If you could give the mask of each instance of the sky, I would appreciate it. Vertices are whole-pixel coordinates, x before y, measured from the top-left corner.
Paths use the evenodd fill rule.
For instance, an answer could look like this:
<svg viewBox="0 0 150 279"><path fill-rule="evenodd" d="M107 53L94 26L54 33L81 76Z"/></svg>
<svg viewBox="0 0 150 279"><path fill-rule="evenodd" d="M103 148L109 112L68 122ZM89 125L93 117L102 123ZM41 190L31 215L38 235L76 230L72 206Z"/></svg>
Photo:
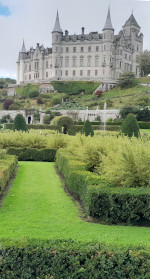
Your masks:
<svg viewBox="0 0 150 279"><path fill-rule="evenodd" d="M87 34L93 31L98 31L100 34L105 24L109 3L110 5L111 17L113 26L115 30L115 34L118 34L122 27L133 11L133 13L138 23L141 27L141 31L144 35L144 49L150 49L150 0L0 0L0 77L7 77L16 78L16 63L20 49L21 50L23 38L25 42L25 46L28 51L31 46L35 48L37 43L43 44L46 47L51 47L52 41L51 33L54 26L57 10L58 8L61 27L63 31L68 30L70 34L81 34L81 27L85 27L85 33Z"/></svg>

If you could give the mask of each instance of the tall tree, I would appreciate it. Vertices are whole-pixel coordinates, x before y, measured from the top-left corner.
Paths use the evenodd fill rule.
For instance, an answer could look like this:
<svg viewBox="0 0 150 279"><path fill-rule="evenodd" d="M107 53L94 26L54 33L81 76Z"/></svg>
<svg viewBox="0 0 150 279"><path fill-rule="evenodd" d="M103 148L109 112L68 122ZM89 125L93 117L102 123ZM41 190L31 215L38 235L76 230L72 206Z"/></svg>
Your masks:
<svg viewBox="0 0 150 279"><path fill-rule="evenodd" d="M150 51L148 50L146 50L138 56L137 57L138 68L139 68L141 76L145 76L149 74L150 74Z"/></svg>
<svg viewBox="0 0 150 279"><path fill-rule="evenodd" d="M138 139L139 135L139 128L136 118L133 114L128 114L122 124L121 128L121 132L125 135L131 138L133 136L137 137Z"/></svg>

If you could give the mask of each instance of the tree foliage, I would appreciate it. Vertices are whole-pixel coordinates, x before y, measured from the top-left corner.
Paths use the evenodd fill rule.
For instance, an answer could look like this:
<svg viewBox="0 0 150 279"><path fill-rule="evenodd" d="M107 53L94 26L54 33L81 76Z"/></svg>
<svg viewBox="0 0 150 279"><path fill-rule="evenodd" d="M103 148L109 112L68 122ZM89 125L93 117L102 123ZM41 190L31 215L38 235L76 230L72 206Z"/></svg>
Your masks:
<svg viewBox="0 0 150 279"><path fill-rule="evenodd" d="M149 109L145 108L147 109L139 110L139 111L137 115L137 120L140 121L146 122L150 122L150 113Z"/></svg>
<svg viewBox="0 0 150 279"><path fill-rule="evenodd" d="M150 51L148 50L144 50L143 53L142 53L139 55L137 57L138 68L139 68L141 76L145 76L149 74L150 74Z"/></svg>
<svg viewBox="0 0 150 279"><path fill-rule="evenodd" d="M124 121L123 122L121 128L122 133L127 136L131 138L133 136L137 137L138 139L139 135L139 128L136 118L133 114L128 114Z"/></svg>
<svg viewBox="0 0 150 279"><path fill-rule="evenodd" d="M85 135L86 136L91 135L92 138L94 136L94 132L91 124L89 120L86 120L83 127L83 132Z"/></svg>
<svg viewBox="0 0 150 279"><path fill-rule="evenodd" d="M20 114L18 114L15 118L13 124L13 130L18 130L27 131L27 127L24 117Z"/></svg>
<svg viewBox="0 0 150 279"><path fill-rule="evenodd" d="M6 110L10 109L8 108L15 102L11 99L6 99L3 104L4 109Z"/></svg>
<svg viewBox="0 0 150 279"><path fill-rule="evenodd" d="M134 73L130 72L125 72L121 74L118 81L118 86L119 84L120 88L124 89L123 88L133 87L135 84L135 77Z"/></svg>
<svg viewBox="0 0 150 279"><path fill-rule="evenodd" d="M137 115L140 110L138 107L132 106L126 106L124 107L120 110L120 114L121 118L125 118L129 113L131 113L135 115Z"/></svg>
<svg viewBox="0 0 150 279"><path fill-rule="evenodd" d="M70 117L66 116L56 116L53 120L52 125L56 126L58 129L64 128L63 129L63 133L66 134L68 130L68 128L72 126L73 125L73 121Z"/></svg>

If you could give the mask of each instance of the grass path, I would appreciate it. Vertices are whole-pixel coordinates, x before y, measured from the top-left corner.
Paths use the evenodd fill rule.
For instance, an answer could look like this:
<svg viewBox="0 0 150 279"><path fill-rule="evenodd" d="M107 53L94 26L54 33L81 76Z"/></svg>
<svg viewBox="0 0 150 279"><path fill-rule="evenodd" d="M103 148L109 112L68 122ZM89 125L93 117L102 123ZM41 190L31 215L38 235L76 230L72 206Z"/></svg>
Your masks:
<svg viewBox="0 0 150 279"><path fill-rule="evenodd" d="M13 238L13 239L25 237L30 238L51 239L55 238L64 239L70 239L82 241L93 241L111 243L115 243L127 245L139 245L143 244L150 247L150 228L135 227L113 226L87 223L80 219L78 210L72 201L63 190L59 176L56 173L54 163L28 162L19 162L19 170L16 178L13 183L8 195L5 199L2 207L0 210L0 238Z"/></svg>

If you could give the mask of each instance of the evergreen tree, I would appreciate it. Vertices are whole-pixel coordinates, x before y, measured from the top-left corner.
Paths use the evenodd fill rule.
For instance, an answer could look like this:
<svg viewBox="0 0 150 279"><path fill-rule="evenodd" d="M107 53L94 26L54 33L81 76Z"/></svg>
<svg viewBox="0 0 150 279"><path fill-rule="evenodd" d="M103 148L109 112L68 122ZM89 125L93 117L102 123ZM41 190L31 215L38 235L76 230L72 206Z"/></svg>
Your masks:
<svg viewBox="0 0 150 279"><path fill-rule="evenodd" d="M18 114L15 118L13 124L13 130L18 130L27 131L27 127L24 117L20 114Z"/></svg>
<svg viewBox="0 0 150 279"><path fill-rule="evenodd" d="M122 124L121 129L122 133L127 136L130 137L134 136L138 138L139 136L139 128L136 118L133 114L128 114Z"/></svg>
<svg viewBox="0 0 150 279"><path fill-rule="evenodd" d="M94 136L94 132L91 124L89 120L86 120L83 127L83 132L85 135L86 136L91 135L92 138Z"/></svg>

